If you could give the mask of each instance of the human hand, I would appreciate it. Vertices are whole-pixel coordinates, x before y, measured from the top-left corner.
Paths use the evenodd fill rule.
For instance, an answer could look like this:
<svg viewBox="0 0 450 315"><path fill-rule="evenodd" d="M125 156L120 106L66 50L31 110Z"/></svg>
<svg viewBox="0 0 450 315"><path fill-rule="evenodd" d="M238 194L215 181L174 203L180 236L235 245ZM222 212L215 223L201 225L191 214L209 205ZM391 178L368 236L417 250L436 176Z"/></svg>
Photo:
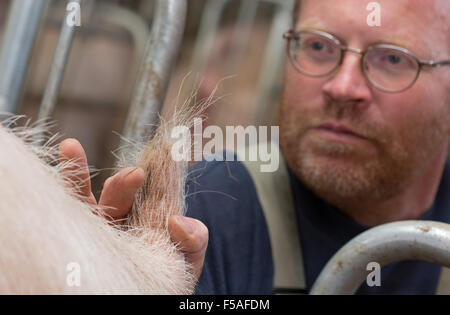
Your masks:
<svg viewBox="0 0 450 315"><path fill-rule="evenodd" d="M62 162L73 160L77 162L76 166L64 169L71 183L79 189L81 198L85 201L93 205L99 205L103 210L102 214L115 220L119 220L125 217L131 210L133 203L135 194L145 181L145 173L143 169L135 167L125 168L115 175L106 180L98 204L91 190L91 182L87 159L84 149L78 141L74 139L67 139L60 143L59 148L59 160ZM178 243L186 258L193 268L192 272L197 281L202 271L208 240L208 230L202 222L191 218L176 215L172 215L169 219L168 227L170 236L173 242ZM81 168L76 170L77 176L73 175L74 167Z"/></svg>

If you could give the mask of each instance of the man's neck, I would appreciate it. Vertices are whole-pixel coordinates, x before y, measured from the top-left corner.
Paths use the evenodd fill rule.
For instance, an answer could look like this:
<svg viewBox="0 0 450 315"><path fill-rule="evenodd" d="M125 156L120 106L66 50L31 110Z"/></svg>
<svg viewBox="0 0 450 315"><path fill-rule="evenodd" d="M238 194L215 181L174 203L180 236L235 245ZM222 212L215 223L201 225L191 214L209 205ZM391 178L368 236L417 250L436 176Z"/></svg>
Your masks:
<svg viewBox="0 0 450 315"><path fill-rule="evenodd" d="M349 205L339 210L361 225L370 226L374 226L390 222L404 220L416 220L423 216L431 207L436 196L442 176L448 152L448 146L444 146L446 147L435 157L421 175L405 190L400 194L387 200L376 203L372 202L365 204L359 202L353 206Z"/></svg>

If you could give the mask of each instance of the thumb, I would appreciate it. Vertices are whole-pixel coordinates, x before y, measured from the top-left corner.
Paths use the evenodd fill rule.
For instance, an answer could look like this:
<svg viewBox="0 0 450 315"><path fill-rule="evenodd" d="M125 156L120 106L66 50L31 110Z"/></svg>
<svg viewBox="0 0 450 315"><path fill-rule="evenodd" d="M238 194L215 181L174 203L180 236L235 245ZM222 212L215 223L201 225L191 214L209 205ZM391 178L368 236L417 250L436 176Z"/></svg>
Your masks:
<svg viewBox="0 0 450 315"><path fill-rule="evenodd" d="M208 242L208 229L203 223L197 220L183 216L174 215L169 218L168 228L172 241L179 244L180 248L183 252L187 261L192 265L192 272L197 281L201 274Z"/></svg>

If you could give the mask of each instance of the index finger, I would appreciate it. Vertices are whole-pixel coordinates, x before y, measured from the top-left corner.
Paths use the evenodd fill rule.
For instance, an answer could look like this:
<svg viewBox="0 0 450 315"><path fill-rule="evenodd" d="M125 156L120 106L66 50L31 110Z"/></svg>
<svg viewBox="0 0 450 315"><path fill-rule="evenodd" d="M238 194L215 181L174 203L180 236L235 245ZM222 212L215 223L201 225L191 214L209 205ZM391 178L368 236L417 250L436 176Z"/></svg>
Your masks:
<svg viewBox="0 0 450 315"><path fill-rule="evenodd" d="M88 166L86 154L81 144L75 139L66 139L59 144L59 157L60 163L73 162L73 164L63 168L62 171L63 175L67 178L70 184L84 197L91 203L96 204L95 199L91 192L91 185L90 174Z"/></svg>

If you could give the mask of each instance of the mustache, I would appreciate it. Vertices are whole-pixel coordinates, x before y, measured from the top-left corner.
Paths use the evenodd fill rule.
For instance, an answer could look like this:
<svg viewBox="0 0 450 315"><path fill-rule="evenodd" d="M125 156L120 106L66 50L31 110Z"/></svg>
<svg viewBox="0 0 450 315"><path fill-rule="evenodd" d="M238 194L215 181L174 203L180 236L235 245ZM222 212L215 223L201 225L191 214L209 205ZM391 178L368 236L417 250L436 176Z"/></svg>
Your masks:
<svg viewBox="0 0 450 315"><path fill-rule="evenodd" d="M301 120L303 126L302 133L306 132L310 129L329 123L333 123L345 126L353 132L372 141L382 143L386 143L388 139L387 139L386 135L390 134L386 128L379 122L367 119L364 112L353 109L351 105L329 101L325 107L319 107L312 109L308 109L299 114L303 117L293 118Z"/></svg>

